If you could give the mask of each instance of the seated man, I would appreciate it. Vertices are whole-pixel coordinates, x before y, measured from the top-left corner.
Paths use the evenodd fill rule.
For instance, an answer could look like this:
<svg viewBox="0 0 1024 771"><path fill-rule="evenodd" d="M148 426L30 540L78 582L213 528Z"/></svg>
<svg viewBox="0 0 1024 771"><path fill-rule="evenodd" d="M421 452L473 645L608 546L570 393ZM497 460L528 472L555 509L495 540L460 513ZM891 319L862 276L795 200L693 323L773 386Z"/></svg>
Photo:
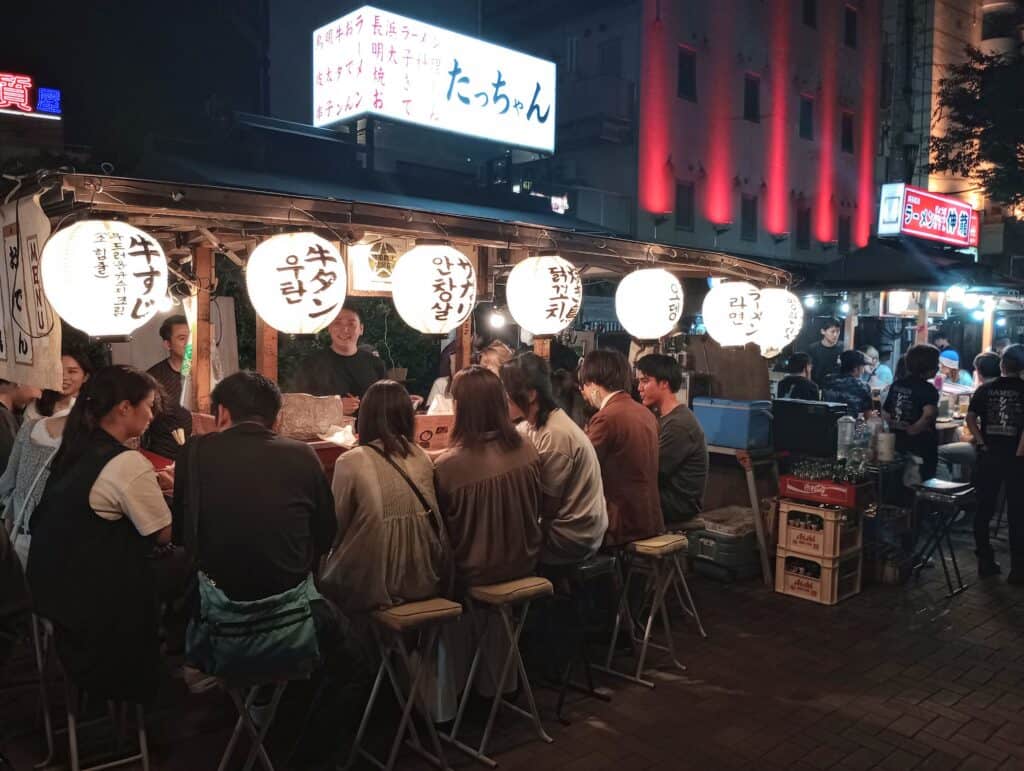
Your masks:
<svg viewBox="0 0 1024 771"><path fill-rule="evenodd" d="M702 511L705 486L708 470L708 453L704 432L690 409L677 401L676 394L682 384L682 373L679 363L669 355L649 354L640 358L636 364L641 402L659 416L659 460L658 483L662 511L667 528L678 526L695 517Z"/></svg>
<svg viewBox="0 0 1024 771"><path fill-rule="evenodd" d="M812 362L809 354L797 352L789 357L787 369L788 375L780 381L777 390L778 398L818 401L822 398L818 385L811 379L812 367Z"/></svg>
<svg viewBox="0 0 1024 771"><path fill-rule="evenodd" d="M830 376L823 385L824 400L830 402L844 403L848 405L848 414L854 418L872 411L872 399L870 390L860 377L867 362L861 351L849 350L840 354L840 374Z"/></svg>

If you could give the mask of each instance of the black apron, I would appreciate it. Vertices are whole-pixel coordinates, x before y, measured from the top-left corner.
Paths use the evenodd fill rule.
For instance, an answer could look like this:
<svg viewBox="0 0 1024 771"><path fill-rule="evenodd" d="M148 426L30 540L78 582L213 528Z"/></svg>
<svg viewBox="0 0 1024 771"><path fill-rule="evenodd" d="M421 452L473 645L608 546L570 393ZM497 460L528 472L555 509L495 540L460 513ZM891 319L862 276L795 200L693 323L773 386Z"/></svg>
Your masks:
<svg viewBox="0 0 1024 771"><path fill-rule="evenodd" d="M160 670L157 599L149 556L151 545L125 516L115 521L101 519L89 505L89 492L105 465L127 449L103 430L96 430L84 455L58 478L51 476L31 522L32 542L27 571L35 612L53 623L58 656L68 678L79 688L102 698L145 703L155 694Z"/></svg>

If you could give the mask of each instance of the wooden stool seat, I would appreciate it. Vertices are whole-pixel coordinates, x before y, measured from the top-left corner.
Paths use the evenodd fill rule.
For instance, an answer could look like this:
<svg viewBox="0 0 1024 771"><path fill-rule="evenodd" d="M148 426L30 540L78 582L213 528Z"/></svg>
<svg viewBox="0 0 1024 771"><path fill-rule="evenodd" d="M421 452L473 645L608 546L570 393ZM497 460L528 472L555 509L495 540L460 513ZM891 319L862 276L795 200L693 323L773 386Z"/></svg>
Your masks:
<svg viewBox="0 0 1024 771"><path fill-rule="evenodd" d="M469 596L475 601L492 606L513 605L539 598L553 595L554 591L553 585L548 579L534 576L496 584L476 586L469 589Z"/></svg>
<svg viewBox="0 0 1024 771"><path fill-rule="evenodd" d="M636 554L656 558L662 558L678 552L688 547L688 539L685 535L669 533L655 537L632 542L627 545L627 549Z"/></svg>
<svg viewBox="0 0 1024 771"><path fill-rule="evenodd" d="M440 598L435 598L422 601L401 604L387 609L373 612L372 617L375 622L394 632L401 632L418 628L424 625L442 622L457 618L462 614L463 610L461 604Z"/></svg>

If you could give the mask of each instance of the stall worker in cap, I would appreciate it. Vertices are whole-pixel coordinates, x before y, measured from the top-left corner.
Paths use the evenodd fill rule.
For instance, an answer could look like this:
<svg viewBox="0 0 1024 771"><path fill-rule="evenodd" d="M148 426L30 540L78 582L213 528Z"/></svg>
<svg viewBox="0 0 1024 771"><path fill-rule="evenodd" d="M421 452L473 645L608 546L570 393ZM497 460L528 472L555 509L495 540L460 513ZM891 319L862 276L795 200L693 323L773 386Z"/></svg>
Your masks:
<svg viewBox="0 0 1024 771"><path fill-rule="evenodd" d="M954 383L963 386L973 386L973 379L971 375L968 371L960 369L960 361L958 352L950 348L941 351L939 360L940 368L940 373L944 382Z"/></svg>

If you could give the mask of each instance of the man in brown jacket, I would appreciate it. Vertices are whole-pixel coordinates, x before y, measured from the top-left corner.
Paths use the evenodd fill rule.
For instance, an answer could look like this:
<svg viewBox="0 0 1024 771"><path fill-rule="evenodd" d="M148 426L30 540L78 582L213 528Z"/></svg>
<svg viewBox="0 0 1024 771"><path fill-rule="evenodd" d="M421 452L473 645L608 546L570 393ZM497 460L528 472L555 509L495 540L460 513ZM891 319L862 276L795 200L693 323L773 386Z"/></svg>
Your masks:
<svg viewBox="0 0 1024 771"><path fill-rule="evenodd" d="M619 545L656 536L665 531L658 486L659 445L657 420L652 413L631 397L631 376L628 363L620 352L597 349L586 356L580 369L580 380L584 397L598 411L588 425L588 435L596 450L601 468L609 522L604 542L606 546Z"/></svg>

